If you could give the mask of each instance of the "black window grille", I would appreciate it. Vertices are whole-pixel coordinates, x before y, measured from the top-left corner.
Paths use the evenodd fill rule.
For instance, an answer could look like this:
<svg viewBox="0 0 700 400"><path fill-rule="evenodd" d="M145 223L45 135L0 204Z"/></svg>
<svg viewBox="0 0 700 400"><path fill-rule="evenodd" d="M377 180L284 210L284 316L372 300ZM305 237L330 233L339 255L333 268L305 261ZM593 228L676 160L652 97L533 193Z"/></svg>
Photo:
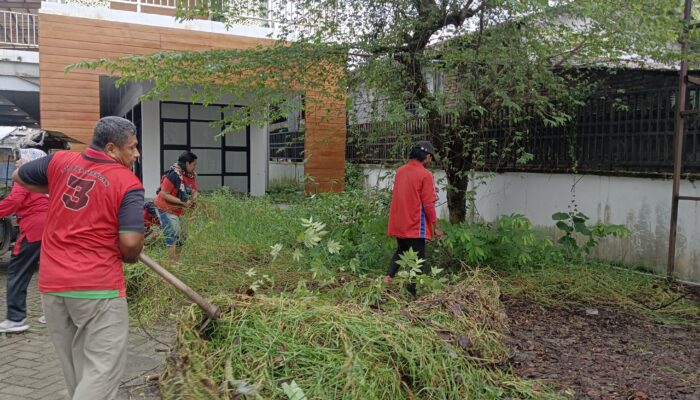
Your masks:
<svg viewBox="0 0 700 400"><path fill-rule="evenodd" d="M503 171L514 170L521 171L570 172L575 168L578 172L599 173L667 173L673 170L673 137L676 100L676 90L669 88L651 89L623 93L601 94L593 97L575 113L573 120L565 126L547 127L542 124L530 124L525 131L523 148L534 156L533 160L523 165L517 165L515 154L504 158L486 156L486 169ZM383 122L354 125L348 127L346 151L348 161L362 163L392 163L405 160L411 143L427 138L427 126L424 120L415 119L404 123ZM700 117L688 117L684 149L684 173L700 173ZM503 148L507 134L496 126L485 131L480 140L485 141L495 140L496 147L490 148L486 154L497 153ZM689 108L700 108L700 88L689 88L688 99Z"/></svg>
<svg viewBox="0 0 700 400"><path fill-rule="evenodd" d="M282 161L301 162L304 158L304 132L295 131L293 132L283 132L269 133L269 161Z"/></svg>

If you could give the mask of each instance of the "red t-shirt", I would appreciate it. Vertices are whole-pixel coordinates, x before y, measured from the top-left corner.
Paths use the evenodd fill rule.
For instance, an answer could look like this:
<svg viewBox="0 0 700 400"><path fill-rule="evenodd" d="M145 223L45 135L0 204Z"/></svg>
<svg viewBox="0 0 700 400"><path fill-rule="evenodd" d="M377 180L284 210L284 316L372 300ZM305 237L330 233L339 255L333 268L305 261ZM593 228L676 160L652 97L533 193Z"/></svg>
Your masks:
<svg viewBox="0 0 700 400"><path fill-rule="evenodd" d="M52 155L46 167L45 176L50 192L47 222L42 242L39 275L39 289L43 293L89 290L118 290L121 297L125 296L125 284L122 266L123 262L119 246L120 221L126 219L120 214L124 208L122 202L134 202L130 210L139 210L137 202L143 208L143 186L130 169L116 162L101 152L89 148L84 153L68 152L59 152ZM29 175L34 165L28 166L28 171L19 171L21 179L28 183L41 184L40 180L34 179ZM143 221L140 211L136 212L141 225L123 229L129 231L143 231Z"/></svg>
<svg viewBox="0 0 700 400"><path fill-rule="evenodd" d="M171 179L176 173L171 171L162 177L161 182L160 191L154 201L154 203L161 211L178 216L182 215L184 210L182 205L171 203L164 198L162 194L167 193L176 197L178 190ZM183 181L188 197L198 190L196 179L183 175Z"/></svg>
<svg viewBox="0 0 700 400"><path fill-rule="evenodd" d="M432 223L438 220L435 209L435 204L437 197L434 186L432 174L420 162L412 160L397 170L394 182L392 201L389 215L388 234L393 237L407 239L424 238L428 240L432 240Z"/></svg>
<svg viewBox="0 0 700 400"><path fill-rule="evenodd" d="M9 195L0 202L0 218L6 217L14 213L17 215L20 229L20 235L15 244L13 254L18 255L22 241L26 238L28 242L36 242L41 240L46 222L49 200L47 194L35 193L31 192L18 184L14 184Z"/></svg>

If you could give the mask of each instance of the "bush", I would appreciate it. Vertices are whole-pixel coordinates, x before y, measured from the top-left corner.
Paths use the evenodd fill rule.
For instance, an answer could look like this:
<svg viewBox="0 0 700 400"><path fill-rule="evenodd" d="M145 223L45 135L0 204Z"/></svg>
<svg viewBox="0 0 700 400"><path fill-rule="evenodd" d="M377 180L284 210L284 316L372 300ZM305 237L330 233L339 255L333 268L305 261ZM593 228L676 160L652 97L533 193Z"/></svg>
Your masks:
<svg viewBox="0 0 700 400"><path fill-rule="evenodd" d="M471 265L486 265L508 267L530 268L561 261L562 254L545 234L534 229L527 218L519 214L514 214L500 217L498 221L492 224L470 224L464 223L444 226L445 237L442 243L454 257Z"/></svg>

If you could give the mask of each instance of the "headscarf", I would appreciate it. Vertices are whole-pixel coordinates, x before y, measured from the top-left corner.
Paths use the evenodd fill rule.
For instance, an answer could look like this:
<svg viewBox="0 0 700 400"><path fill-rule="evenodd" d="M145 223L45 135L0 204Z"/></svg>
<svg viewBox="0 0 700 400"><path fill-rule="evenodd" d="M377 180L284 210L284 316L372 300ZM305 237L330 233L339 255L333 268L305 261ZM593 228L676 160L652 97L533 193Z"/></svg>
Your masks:
<svg viewBox="0 0 700 400"><path fill-rule="evenodd" d="M170 179L177 191L176 197L178 197L181 201L186 202L189 197L184 182L184 175L192 179L196 179L196 173L188 173L180 164L176 162L170 168L167 172L164 178L173 173L176 175L176 180Z"/></svg>
<svg viewBox="0 0 700 400"><path fill-rule="evenodd" d="M39 149L33 148L20 148L20 159L25 163L39 159L48 155L45 152ZM44 194L44 196L48 196L48 194Z"/></svg>
<svg viewBox="0 0 700 400"><path fill-rule="evenodd" d="M20 158L24 163L48 156L45 152L39 149L33 148L23 148L19 150L21 156Z"/></svg>

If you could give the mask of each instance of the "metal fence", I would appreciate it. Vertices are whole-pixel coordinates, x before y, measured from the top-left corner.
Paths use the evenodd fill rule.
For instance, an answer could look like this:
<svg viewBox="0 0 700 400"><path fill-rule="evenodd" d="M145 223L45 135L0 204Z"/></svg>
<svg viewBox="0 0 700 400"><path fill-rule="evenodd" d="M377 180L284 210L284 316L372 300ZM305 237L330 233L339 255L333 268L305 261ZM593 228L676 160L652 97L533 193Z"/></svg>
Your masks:
<svg viewBox="0 0 700 400"><path fill-rule="evenodd" d="M596 96L578 110L572 122L562 127L546 127L540 124L528 125L522 147L534 156L533 160L524 165L518 165L514 156L486 156L486 168L498 170L518 170L566 172L575 168L580 172L613 173L665 173L673 170L673 135L676 91L672 89L657 89ZM348 161L367 163L392 163L405 159L410 143L427 137L427 126L423 120L413 120L405 123L386 123L362 124L349 127L346 151ZM684 157L684 173L700 173L700 117L688 119ZM496 127L485 131L481 140L485 142L494 140L497 145L485 153L501 154L508 134ZM688 91L689 108L700 108L700 88L694 88Z"/></svg>
<svg viewBox="0 0 700 400"><path fill-rule="evenodd" d="M641 91L622 95L597 97L589 100L586 106L578 111L573 122L566 126L554 128L536 127L528 137L525 149L534 155L534 161L518 169L550 170L554 171L569 170L575 166L582 171L602 171L663 172L673 170L672 149L675 101L675 91L670 89ZM511 161L508 168L517 168Z"/></svg>
<svg viewBox="0 0 700 400"><path fill-rule="evenodd" d="M38 48L38 33L37 14L23 13L0 10L0 46L14 48Z"/></svg>
<svg viewBox="0 0 700 400"><path fill-rule="evenodd" d="M304 132L294 131L296 132L278 132L269 134L269 161L286 161L301 162L304 158L304 147L305 143L304 138Z"/></svg>
<svg viewBox="0 0 700 400"><path fill-rule="evenodd" d="M397 162L404 159L413 143L427 138L427 123L422 119L416 119L405 122L388 122L366 123L349 126L347 130L346 149L346 159L351 162L377 164Z"/></svg>

